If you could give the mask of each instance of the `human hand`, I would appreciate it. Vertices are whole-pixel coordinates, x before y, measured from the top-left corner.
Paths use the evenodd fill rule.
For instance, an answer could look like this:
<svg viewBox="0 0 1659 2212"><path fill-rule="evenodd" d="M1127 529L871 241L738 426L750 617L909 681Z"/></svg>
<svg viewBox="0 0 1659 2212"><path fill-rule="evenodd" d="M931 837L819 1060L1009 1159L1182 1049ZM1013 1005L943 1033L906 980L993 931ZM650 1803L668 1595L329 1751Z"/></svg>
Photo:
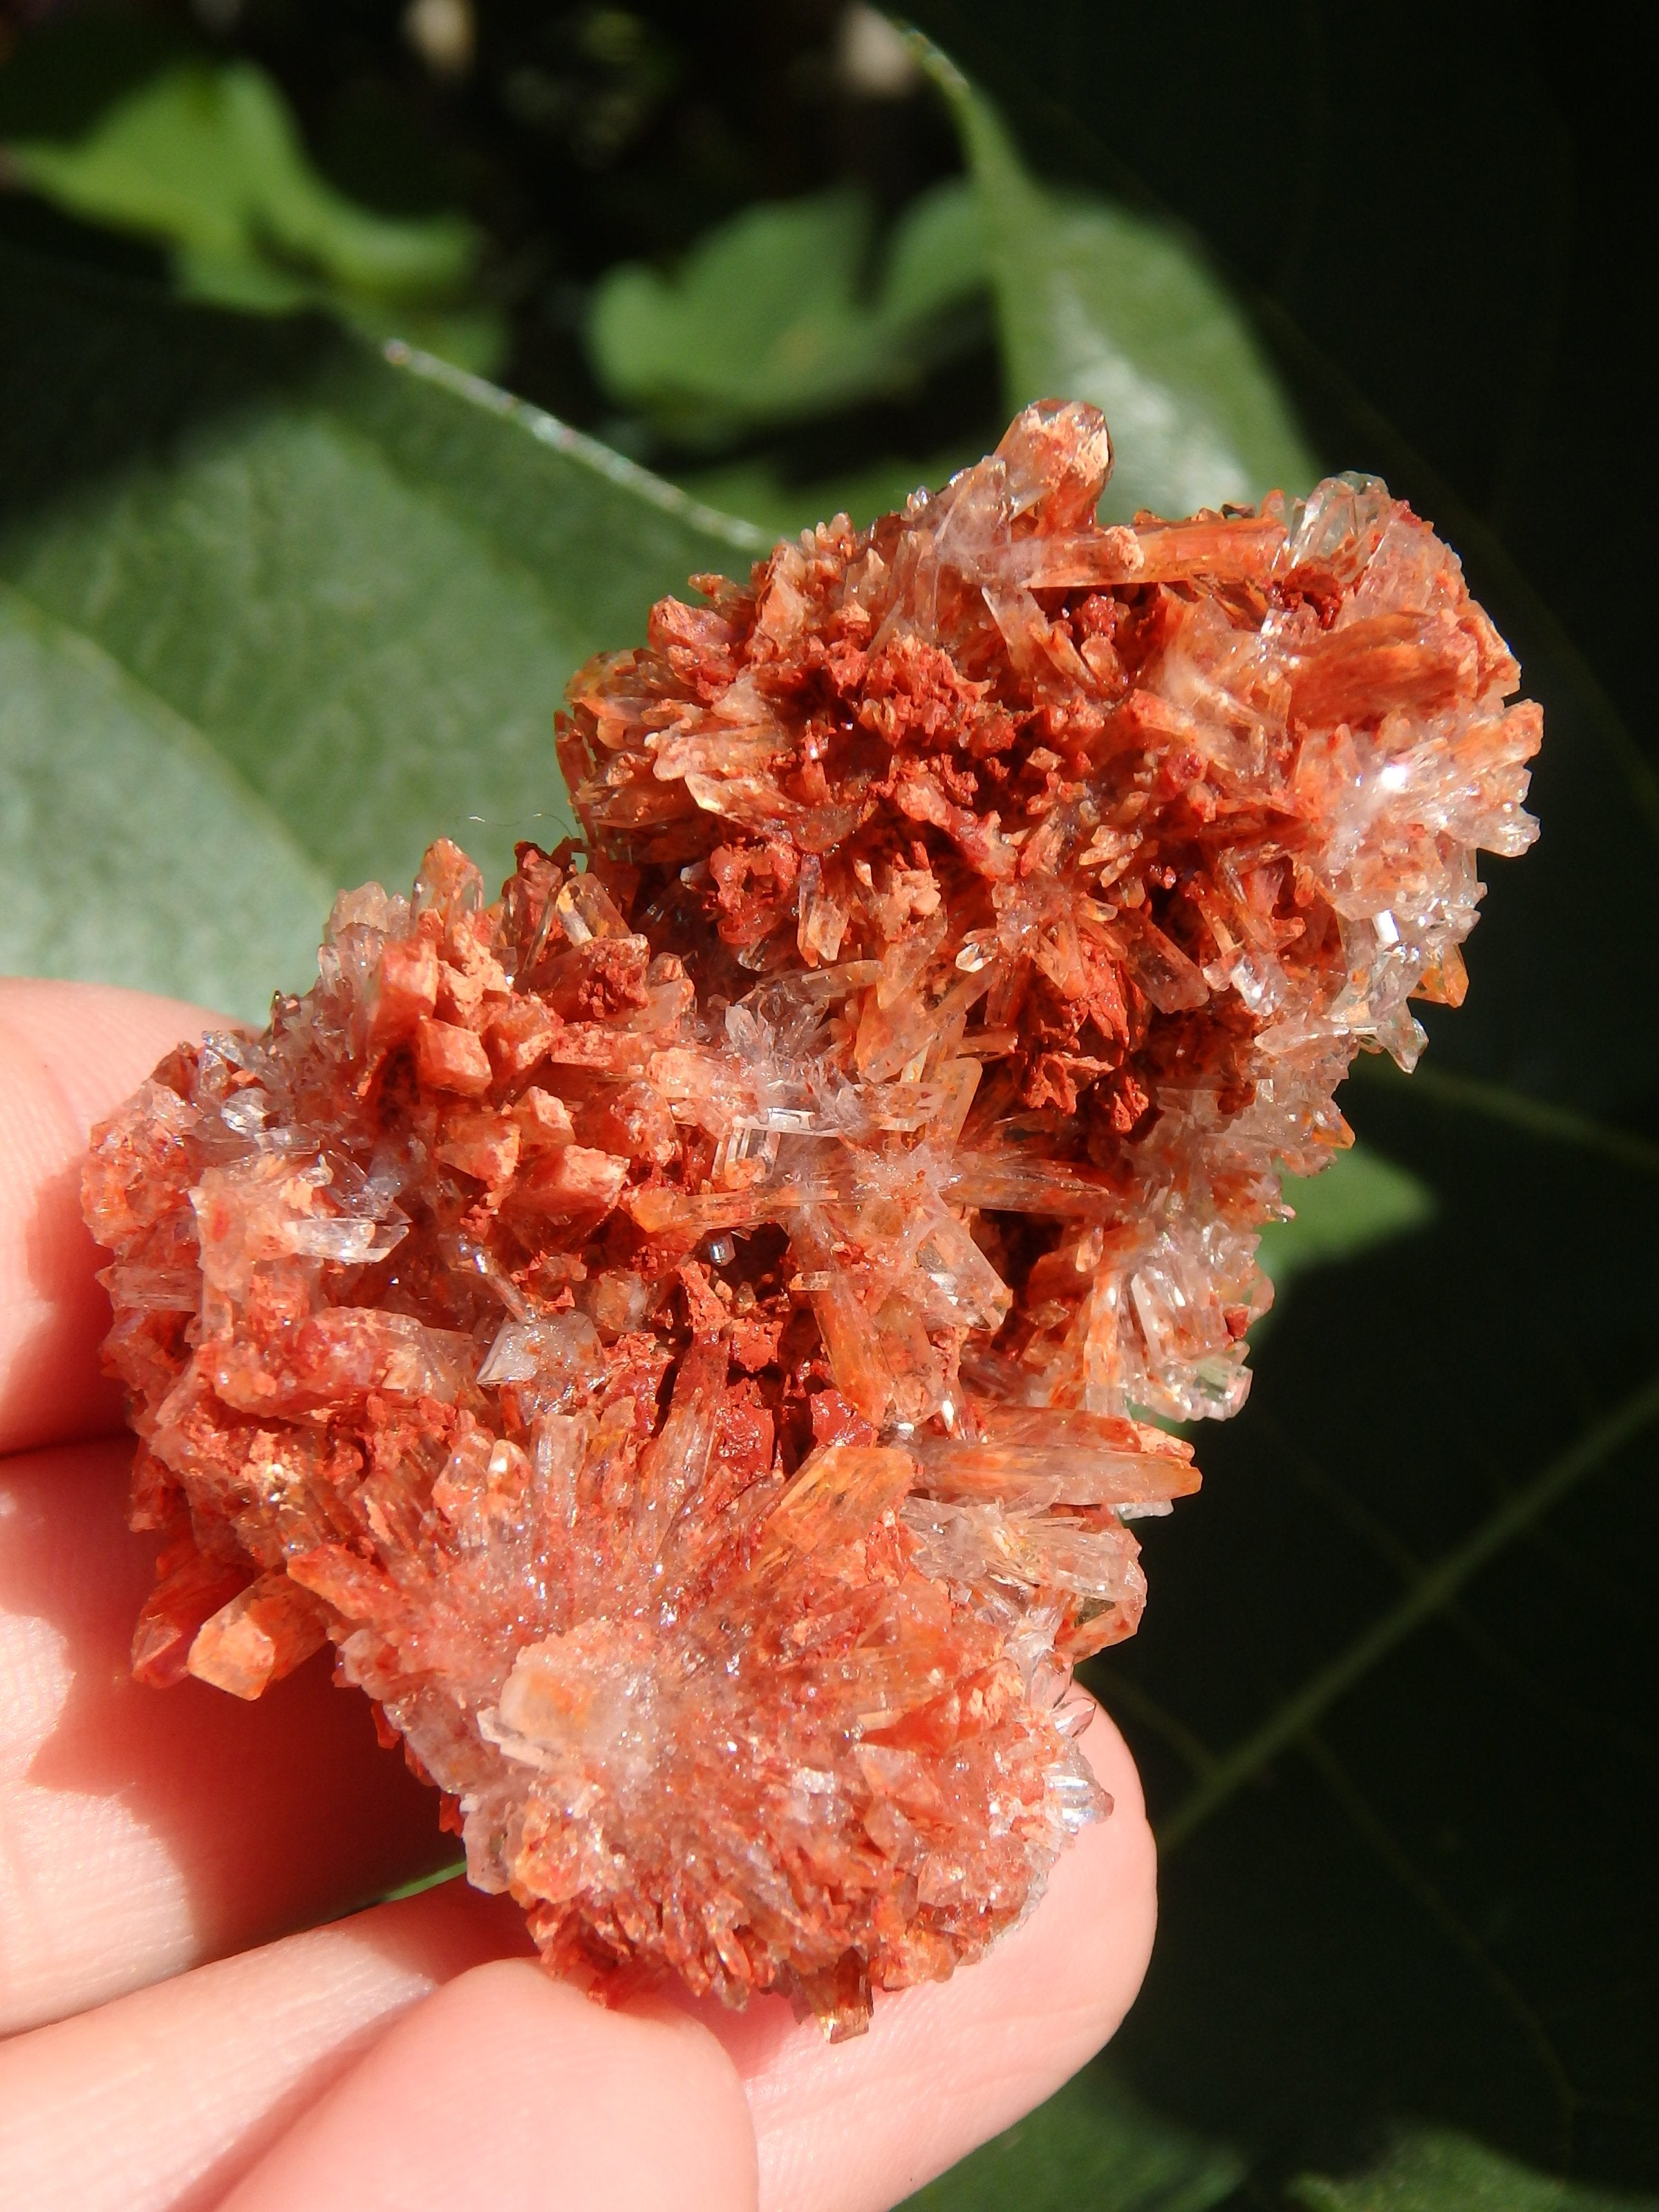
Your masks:
<svg viewBox="0 0 1659 2212"><path fill-rule="evenodd" d="M1084 1742L1116 1809L1061 1858L1040 1909L987 1957L949 1982L878 1999L869 2033L833 2049L774 1998L735 2015L672 1993L607 2012L551 1979L534 1963L517 1908L453 1882L395 1904L353 1907L448 1860L433 1796L375 1745L366 1699L336 1694L320 1658L247 1707L192 1681L161 1694L131 1681L127 1647L149 1575L145 1547L124 1525L131 1445L96 1352L109 1318L78 1200L88 1129L131 1091L171 1044L208 1024L199 1009L99 987L0 981L0 2164L10 2201L45 2212L282 2212L332 2200L363 2212L514 2207L864 2212L890 2205L1048 2094L1114 2031L1141 1981L1155 1921L1153 1850L1129 1753L1103 1713Z"/></svg>

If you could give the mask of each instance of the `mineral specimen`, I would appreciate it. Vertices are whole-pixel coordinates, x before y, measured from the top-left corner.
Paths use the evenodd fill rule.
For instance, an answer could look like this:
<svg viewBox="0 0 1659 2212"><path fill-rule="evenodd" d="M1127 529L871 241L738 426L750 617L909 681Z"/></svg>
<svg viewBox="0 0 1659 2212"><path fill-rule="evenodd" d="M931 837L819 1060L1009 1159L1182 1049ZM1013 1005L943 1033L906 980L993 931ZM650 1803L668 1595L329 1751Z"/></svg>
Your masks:
<svg viewBox="0 0 1659 2212"><path fill-rule="evenodd" d="M595 659L574 681L558 744L586 843L520 856L499 901L453 844L432 847L410 900L371 885L337 901L312 991L276 1002L269 1030L179 1049L96 1139L85 1190L117 1316L107 1349L140 1435L133 1522L166 1538L133 1659L147 1683L197 1678L251 1698L328 1640L464 1835L473 1881L520 1899L548 1964L601 1993L629 1969L671 1969L730 2002L781 1989L841 2034L865 2024L872 1990L946 1975L1026 1911L1069 1835L1107 1808L1080 1755L1071 1663L1134 1629L1144 1592L1130 1522L1197 1486L1189 1447L1152 1423L1232 1413L1246 1393L1246 1332L1270 1297L1253 1256L1285 1167L1306 1175L1350 1139L1332 1093L1362 1046L1412 1064L1424 1040L1407 999L1460 1000L1479 848L1518 853L1540 716L1447 547L1375 479L1332 479L1297 505L1097 527L1108 432L1091 409L1047 402L1020 416L994 456L861 532L842 518L652 614L647 647Z"/></svg>

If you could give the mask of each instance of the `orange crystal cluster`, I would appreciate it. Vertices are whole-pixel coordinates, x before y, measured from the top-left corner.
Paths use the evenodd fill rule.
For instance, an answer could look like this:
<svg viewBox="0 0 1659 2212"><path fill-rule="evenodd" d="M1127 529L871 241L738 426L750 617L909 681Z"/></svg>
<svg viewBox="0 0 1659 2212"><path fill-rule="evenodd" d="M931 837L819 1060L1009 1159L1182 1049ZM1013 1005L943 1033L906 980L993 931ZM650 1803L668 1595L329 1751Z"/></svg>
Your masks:
<svg viewBox="0 0 1659 2212"><path fill-rule="evenodd" d="M1048 402L1020 416L993 457L861 532L842 519L653 614L647 647L593 661L574 681L559 746L587 842L550 856L529 845L496 902L460 851L435 844L409 901L372 885L338 899L310 993L276 1002L269 1030L179 1049L96 1139L86 1190L117 1316L108 1349L141 1435L134 1522L167 1537L133 1650L138 1675L255 1695L328 1639L464 1834L473 1881L520 1899L548 1963L601 1992L629 1968L668 1968L730 2002L781 1989L841 2034L864 2025L872 1990L946 1975L1026 1911L1070 1834L1107 1809L1079 1753L1072 1662L1134 1629L1145 1591L1129 1522L1196 1486L1189 1448L1149 1420L1231 1413L1245 1394L1245 1332L1270 1295L1253 1256L1284 1166L1307 1174L1348 1140L1332 1093L1362 1045L1412 1061L1423 1042L1408 998L1459 999L1478 848L1518 852L1539 715L1449 550L1374 479L1332 479L1299 504L1103 529L1092 520L1110 448L1093 410Z"/></svg>

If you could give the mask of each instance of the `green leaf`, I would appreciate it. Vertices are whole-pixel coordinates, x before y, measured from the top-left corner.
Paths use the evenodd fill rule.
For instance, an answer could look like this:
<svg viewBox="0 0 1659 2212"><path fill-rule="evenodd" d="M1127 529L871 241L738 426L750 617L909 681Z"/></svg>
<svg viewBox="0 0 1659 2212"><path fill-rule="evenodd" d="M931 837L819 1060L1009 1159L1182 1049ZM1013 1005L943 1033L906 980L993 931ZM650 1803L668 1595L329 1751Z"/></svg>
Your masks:
<svg viewBox="0 0 1659 2212"><path fill-rule="evenodd" d="M872 211L862 195L848 190L748 208L702 238L670 277L637 263L613 267L596 286L586 335L594 369L609 393L621 404L644 410L665 433L693 441L718 442L750 428L781 424L913 388L921 372L957 335L942 318L985 288L985 269L976 200L958 185L946 183L911 204L889 242L886 268L873 292L864 283L872 252Z"/></svg>
<svg viewBox="0 0 1659 2212"><path fill-rule="evenodd" d="M553 718L570 673L589 653L640 636L650 600L699 570L744 566L763 541L548 417L438 362L395 349L396 365L316 324L260 322L171 304L140 291L9 261L0 279L0 575L7 592L8 741L0 750L0 833L11 909L6 955L23 964L187 994L251 1013L271 984L293 981L330 888L373 876L404 884L434 834L450 833L490 870L505 872L518 836L552 844L570 825L553 752ZM132 906L146 885L158 901L154 928L135 927Z"/></svg>
<svg viewBox="0 0 1659 2212"><path fill-rule="evenodd" d="M60 977L87 977L166 992L245 1014L257 1012L275 986L303 987L333 889L289 834L191 727L93 645L0 585L0 971Z"/></svg>
<svg viewBox="0 0 1659 2212"><path fill-rule="evenodd" d="M913 2212L1206 2212L1232 2193L1243 2178L1244 2167L1231 2150L1202 2141L1151 2112L1097 2060L1041 2107L907 2201Z"/></svg>
<svg viewBox="0 0 1659 2212"><path fill-rule="evenodd" d="M904 209L890 237L880 303L883 318L900 330L956 307L988 288L989 278L981 194L969 179L949 179L927 190Z"/></svg>
<svg viewBox="0 0 1659 2212"><path fill-rule="evenodd" d="M1028 175L996 111L928 41L913 42L953 108L972 175L939 185L908 207L890 239L880 285L866 295L860 287L871 252L871 210L858 194L841 191L750 209L702 239L672 278L635 264L611 270L597 287L587 334L596 372L610 394L672 437L709 445L904 390L970 329L959 311L988 286L996 302L1008 412L1051 393L1091 399L1109 414L1119 459L1101 511L1109 518L1147 506L1171 514L1310 486L1319 473L1244 319L1188 239L1097 198L1053 193ZM773 526L798 528L842 507L866 520L914 487L902 465L868 467L848 483L793 485L770 461L752 458L692 478L708 495Z"/></svg>
<svg viewBox="0 0 1659 2212"><path fill-rule="evenodd" d="M1367 1147L1357 1145L1333 1158L1328 1167L1314 1177L1285 1177L1284 1197L1295 1208L1294 1220L1267 1224L1262 1233L1257 1258L1281 1297L1291 1279L1308 1268L1352 1258L1378 1243L1424 1224L1434 1212L1433 1194L1419 1178Z"/></svg>
<svg viewBox="0 0 1659 2212"><path fill-rule="evenodd" d="M912 33L913 49L950 103L980 196L985 240L997 302L1009 412L1047 395L1091 400L1107 414L1119 459L1100 508L1103 519L1127 518L1142 506L1169 515L1258 499L1271 489L1305 492L1321 472L1243 317L1192 242L1174 229L1099 199L1050 191L1029 175L996 109L930 40Z"/></svg>
<svg viewBox="0 0 1659 2212"><path fill-rule="evenodd" d="M1445 2130L1422 2130L1402 2133L1384 2158L1364 2176L1341 2182L1310 2175L1291 2185L1291 2201L1310 2212L1656 2212L1659 2199L1591 2188L1534 2172L1490 2150L1466 2136Z"/></svg>
<svg viewBox="0 0 1659 2212"><path fill-rule="evenodd" d="M189 60L156 72L113 102L78 138L23 140L7 149L10 169L33 190L78 218L150 239L171 249L179 288L191 296L267 313L313 304L329 306L379 335L419 336L410 318L450 334L471 360L500 342L496 319L479 309L449 313L472 274L480 241L472 226L457 216L395 220L363 210L334 189L310 165L287 106L268 76L248 62L216 66Z"/></svg>

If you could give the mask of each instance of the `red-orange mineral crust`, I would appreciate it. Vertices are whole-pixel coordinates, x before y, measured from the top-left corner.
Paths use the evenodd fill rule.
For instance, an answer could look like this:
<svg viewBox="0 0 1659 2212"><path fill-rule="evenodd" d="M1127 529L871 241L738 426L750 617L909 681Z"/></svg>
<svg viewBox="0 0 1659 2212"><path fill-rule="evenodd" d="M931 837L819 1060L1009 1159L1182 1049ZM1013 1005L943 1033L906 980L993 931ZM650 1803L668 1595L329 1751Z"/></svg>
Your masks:
<svg viewBox="0 0 1659 2212"><path fill-rule="evenodd" d="M1540 720L1450 551L1375 479L1329 480L1304 503L1103 530L1091 519L1110 458L1099 416L1054 402L1026 410L991 458L861 533L842 520L653 612L647 647L595 659L573 682L559 749L588 843L549 856L528 844L497 902L453 845L434 845L410 901L371 885L337 901L313 991L275 1002L270 1029L179 1050L97 1138L85 1188L117 1315L107 1352L141 1437L133 1522L167 1538L133 1651L141 1680L198 1678L251 1698L328 1639L464 1832L473 1881L519 1898L550 1966L602 1992L625 1968L672 1966L696 1990L783 1990L840 2034L865 2024L872 1990L946 1975L1028 1910L1070 1834L1108 1809L1079 1753L1072 1662L1133 1631L1145 1590L1128 1522L1197 1486L1189 1450L1146 1418L1230 1414L1245 1395L1245 1332L1270 1297L1254 1255L1285 1167L1305 1175L1350 1140L1332 1093L1362 1046L1412 1064L1423 1042L1407 998L1461 999L1479 848L1513 854L1534 835L1521 805Z"/></svg>

